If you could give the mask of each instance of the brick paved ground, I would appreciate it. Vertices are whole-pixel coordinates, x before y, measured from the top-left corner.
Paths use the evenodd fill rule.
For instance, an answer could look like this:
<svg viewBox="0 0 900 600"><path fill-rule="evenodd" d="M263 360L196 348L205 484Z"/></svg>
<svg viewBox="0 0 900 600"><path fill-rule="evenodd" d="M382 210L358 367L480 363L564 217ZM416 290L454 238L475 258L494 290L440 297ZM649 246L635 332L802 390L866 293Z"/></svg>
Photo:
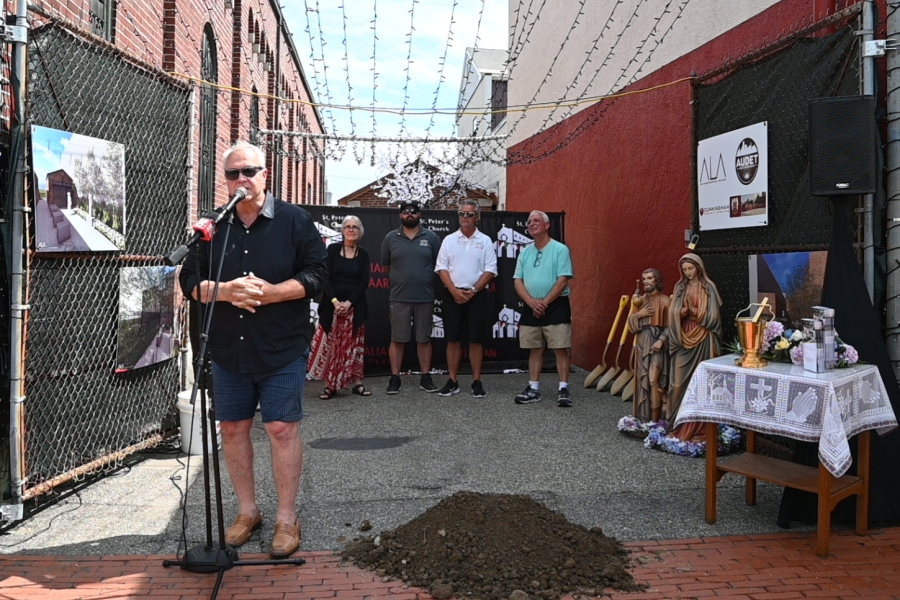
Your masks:
<svg viewBox="0 0 900 600"><path fill-rule="evenodd" d="M616 600L712 598L721 596L733 599L775 600L795 598L841 599L845 598L900 599L900 527L872 531L868 536L857 536L850 532L836 532L831 539L831 557L822 560L815 556L815 534L793 533L630 543L626 544L635 563L634 579L649 586L645 593L619 594L609 591ZM48 599L52 600L145 598L155 600L193 600L211 596L216 574L192 574L176 568L162 568L162 561L172 556L49 557L43 556L0 556L0 600ZM341 563L339 557L332 552L298 553L308 562L301 566L245 566L226 571L218 597L222 600L308 600L340 598L407 600L430 600L425 590L405 587L400 581L385 581L371 573ZM265 558L246 554L244 559Z"/></svg>

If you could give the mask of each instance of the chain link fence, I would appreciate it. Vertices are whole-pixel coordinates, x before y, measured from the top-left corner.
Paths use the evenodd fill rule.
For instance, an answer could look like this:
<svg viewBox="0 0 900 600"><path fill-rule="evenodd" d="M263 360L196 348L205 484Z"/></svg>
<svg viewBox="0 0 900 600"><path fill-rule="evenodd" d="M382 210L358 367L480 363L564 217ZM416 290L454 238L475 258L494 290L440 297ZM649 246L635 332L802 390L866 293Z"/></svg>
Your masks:
<svg viewBox="0 0 900 600"><path fill-rule="evenodd" d="M28 47L27 123L124 145L126 213L125 250L117 252L36 253L35 209L42 200L38 175L27 178L27 203L32 209L26 232L26 301L30 308L25 322L24 403L24 499L28 500L79 474L113 469L132 451L159 443L167 416L172 413L179 386L179 366L176 358L133 370L117 372L120 290L120 271L125 267L163 266L162 255L183 241L188 221L191 88L130 57L103 40L54 21L44 21L33 28ZM31 147L31 156L45 149Z"/></svg>

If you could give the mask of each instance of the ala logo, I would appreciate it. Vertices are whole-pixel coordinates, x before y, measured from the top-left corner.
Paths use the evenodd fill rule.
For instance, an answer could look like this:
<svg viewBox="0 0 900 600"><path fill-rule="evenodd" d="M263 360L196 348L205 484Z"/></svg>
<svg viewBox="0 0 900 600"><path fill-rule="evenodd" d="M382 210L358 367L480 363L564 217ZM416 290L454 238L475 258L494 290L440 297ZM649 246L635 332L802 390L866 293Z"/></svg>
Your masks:
<svg viewBox="0 0 900 600"><path fill-rule="evenodd" d="M505 256L508 258L517 258L518 254L522 247L533 243L532 239L505 225L497 233L497 240L494 244L495 250L498 258Z"/></svg>
<svg viewBox="0 0 900 600"><path fill-rule="evenodd" d="M700 185L715 183L727 180L727 172L722 154L720 153L716 162L712 156L703 158L699 180ZM715 162L715 167L712 166Z"/></svg>
<svg viewBox="0 0 900 600"><path fill-rule="evenodd" d="M316 222L316 227L326 246L332 243L342 242L343 238L341 233L338 231Z"/></svg>
<svg viewBox="0 0 900 600"><path fill-rule="evenodd" d="M740 182L745 185L749 185L755 178L759 169L759 153L757 145L753 139L749 138L744 138L738 147L735 159L735 168Z"/></svg>
<svg viewBox="0 0 900 600"><path fill-rule="evenodd" d="M498 316L498 320L494 325L492 329L492 335L494 339L503 338L516 338L518 334L518 324L521 316L520 313L504 305Z"/></svg>
<svg viewBox="0 0 900 600"><path fill-rule="evenodd" d="M428 240L424 238L420 240L420 246L430 247L430 244Z"/></svg>

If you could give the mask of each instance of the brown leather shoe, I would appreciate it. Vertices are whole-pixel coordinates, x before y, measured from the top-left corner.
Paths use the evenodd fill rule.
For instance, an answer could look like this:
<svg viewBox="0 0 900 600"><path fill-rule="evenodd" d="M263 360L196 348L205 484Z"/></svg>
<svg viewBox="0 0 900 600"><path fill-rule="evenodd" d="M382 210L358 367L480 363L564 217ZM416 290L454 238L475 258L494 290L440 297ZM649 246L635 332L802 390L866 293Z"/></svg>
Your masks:
<svg viewBox="0 0 900 600"><path fill-rule="evenodd" d="M232 526L227 529L225 535L225 541L229 546L238 547L247 542L253 532L261 527L262 523L262 514L258 511L255 518L240 514L236 517Z"/></svg>
<svg viewBox="0 0 900 600"><path fill-rule="evenodd" d="M301 527L298 519L293 525L278 522L275 526L275 532L270 553L271 558L280 559L286 558L299 549L301 537Z"/></svg>

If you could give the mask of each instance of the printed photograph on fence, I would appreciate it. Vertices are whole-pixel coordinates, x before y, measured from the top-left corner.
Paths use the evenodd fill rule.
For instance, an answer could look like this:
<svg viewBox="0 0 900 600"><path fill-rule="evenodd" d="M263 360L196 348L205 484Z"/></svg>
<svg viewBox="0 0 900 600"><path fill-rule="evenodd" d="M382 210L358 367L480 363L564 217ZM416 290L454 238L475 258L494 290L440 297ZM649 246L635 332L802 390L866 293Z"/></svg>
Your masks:
<svg viewBox="0 0 900 600"><path fill-rule="evenodd" d="M117 372L123 372L155 364L169 359L174 356L180 333L181 294L176 294L177 267L159 266L143 267L123 267L120 271L120 286L118 328Z"/></svg>
<svg viewBox="0 0 900 600"><path fill-rule="evenodd" d="M816 251L755 255L749 256L750 302L761 302L763 298L768 298L768 302L773 308L777 319L785 323L788 328L799 328L801 318L812 318L811 307L819 304L821 300L827 256L827 251Z"/></svg>
<svg viewBox="0 0 900 600"><path fill-rule="evenodd" d="M39 126L32 126L32 163L35 187L34 209L35 217L35 248L37 252L97 252L125 250L126 214L125 187L125 145L86 136Z"/></svg>

